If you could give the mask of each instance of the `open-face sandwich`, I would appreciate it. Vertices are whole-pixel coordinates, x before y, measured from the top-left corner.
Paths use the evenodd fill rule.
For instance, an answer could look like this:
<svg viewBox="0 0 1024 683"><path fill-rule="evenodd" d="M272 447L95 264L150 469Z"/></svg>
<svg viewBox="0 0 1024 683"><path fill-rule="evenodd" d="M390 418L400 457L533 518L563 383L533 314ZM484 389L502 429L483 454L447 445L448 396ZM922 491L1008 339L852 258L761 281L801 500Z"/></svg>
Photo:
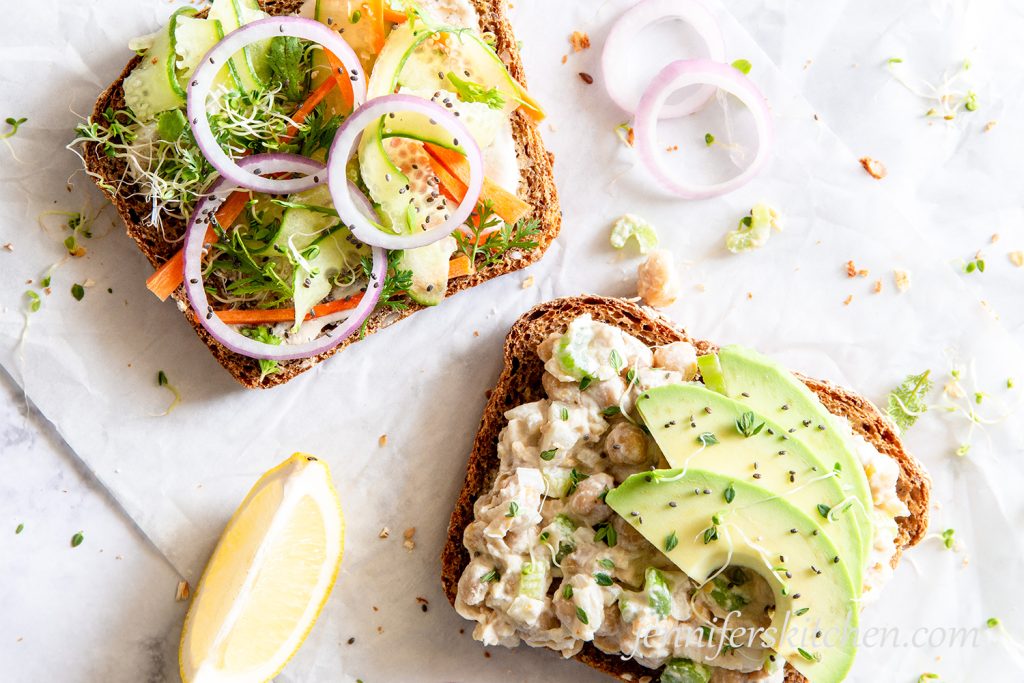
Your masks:
<svg viewBox="0 0 1024 683"><path fill-rule="evenodd" d="M461 616L476 622L474 637L487 645L546 647L624 680L696 683L739 681L841 681L847 676L856 653L856 630L861 606L876 598L905 550L925 536L931 482L919 463L905 451L892 424L867 400L840 387L794 374L754 351L694 340L649 309L616 299L580 297L556 300L529 311L513 326L505 344L505 367L488 402L442 553L442 580L447 597Z"/></svg>
<svg viewBox="0 0 1024 683"><path fill-rule="evenodd" d="M161 299L172 298L220 363L245 387L266 387L283 383L357 340L453 293L537 261L560 230L560 216L549 159L535 125L544 113L527 92L517 45L500 0L293 0L214 0L208 11L180 8L160 30L132 42L137 54L97 102L92 116L77 132L87 170L123 217L129 234L157 270L146 285Z"/></svg>

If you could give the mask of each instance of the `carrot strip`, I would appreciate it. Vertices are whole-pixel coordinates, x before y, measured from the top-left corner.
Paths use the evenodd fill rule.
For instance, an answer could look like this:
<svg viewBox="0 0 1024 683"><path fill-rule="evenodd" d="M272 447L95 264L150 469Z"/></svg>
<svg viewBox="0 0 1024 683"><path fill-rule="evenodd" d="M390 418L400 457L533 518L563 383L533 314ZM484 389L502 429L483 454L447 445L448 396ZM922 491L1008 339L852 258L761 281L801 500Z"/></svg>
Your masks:
<svg viewBox="0 0 1024 683"><path fill-rule="evenodd" d="M374 35L374 41L373 48L375 53L378 54L382 51L385 43L386 31L384 13L384 0L369 0L371 1L363 4L364 11L368 14L371 21Z"/></svg>
<svg viewBox="0 0 1024 683"><path fill-rule="evenodd" d="M407 21L408 17L404 12L400 12L393 9L386 3L384 3L383 11L382 15L384 20L393 24L400 24Z"/></svg>
<svg viewBox="0 0 1024 683"><path fill-rule="evenodd" d="M146 281L147 288L162 301L166 300L170 295L182 282L184 278L184 251L182 248L156 270ZM218 224L225 227L230 226L238 217L250 199L249 191L241 190L233 193L227 198L215 214L215 218ZM207 232L206 241L216 241L216 234L211 227Z"/></svg>
<svg viewBox="0 0 1024 683"><path fill-rule="evenodd" d="M290 322L294 321L294 308L280 308L278 309L259 309L243 310L227 309L214 312L222 322L227 324L250 325L273 324ZM363 293L359 293L352 296L316 305L306 317L306 321L326 316L338 312L352 309L356 307L363 297ZM449 278L456 278L471 274L476 271L465 254L459 254L449 262Z"/></svg>
<svg viewBox="0 0 1024 683"><path fill-rule="evenodd" d="M481 201L490 201L493 205L493 211L507 223L514 224L527 215L532 211L532 207L526 202L485 178L480 197ZM430 156L444 166L446 170L461 182L461 194L464 198L468 185L470 174L469 164L463 156L455 152L426 142L424 146Z"/></svg>
<svg viewBox="0 0 1024 683"><path fill-rule="evenodd" d="M351 80L348 77L345 67L339 58L328 50L324 50L326 57L334 72L334 81L337 85L344 101L348 108L352 109L354 105L354 93Z"/></svg>

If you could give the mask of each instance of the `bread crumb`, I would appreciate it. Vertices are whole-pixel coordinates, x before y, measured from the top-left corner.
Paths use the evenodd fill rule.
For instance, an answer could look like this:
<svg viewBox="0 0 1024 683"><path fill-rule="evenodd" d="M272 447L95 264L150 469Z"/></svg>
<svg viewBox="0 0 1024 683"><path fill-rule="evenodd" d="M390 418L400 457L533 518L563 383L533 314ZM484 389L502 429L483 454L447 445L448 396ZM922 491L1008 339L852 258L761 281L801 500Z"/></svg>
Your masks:
<svg viewBox="0 0 1024 683"><path fill-rule="evenodd" d="M897 290L902 293L907 291L911 285L910 273L908 271L900 270L894 270L894 280Z"/></svg>
<svg viewBox="0 0 1024 683"><path fill-rule="evenodd" d="M418 595L415 599L418 604L429 605L429 600L423 597L419 596Z"/></svg>
<svg viewBox="0 0 1024 683"><path fill-rule="evenodd" d="M586 32L578 31L574 31L569 37L569 42L575 53L590 48L591 44L589 36Z"/></svg>
<svg viewBox="0 0 1024 683"><path fill-rule="evenodd" d="M484 657L489 659L491 657L491 653L487 651L484 651Z"/></svg>
<svg viewBox="0 0 1024 683"><path fill-rule="evenodd" d="M389 528L385 526L379 531L378 537L382 539L387 539L390 534Z"/></svg>
<svg viewBox="0 0 1024 683"><path fill-rule="evenodd" d="M1010 260L1013 265L1017 267L1024 267L1024 251L1013 251L1008 254Z"/></svg>
<svg viewBox="0 0 1024 683"><path fill-rule="evenodd" d="M882 280L880 279L879 279L875 281L873 288L874 293L881 293L883 286Z"/></svg>
<svg viewBox="0 0 1024 683"><path fill-rule="evenodd" d="M1000 237L999 233L993 233L991 237L990 238L990 242L994 244L998 242L1000 238Z"/></svg>
<svg viewBox="0 0 1024 683"><path fill-rule="evenodd" d="M372 606L372 611L375 612L379 612L379 607L377 606Z"/></svg>
<svg viewBox="0 0 1024 683"><path fill-rule="evenodd" d="M407 550L411 552L415 547L414 534L415 536L416 528L414 527L410 527L404 531L403 535L404 539L403 545Z"/></svg>
<svg viewBox="0 0 1024 683"><path fill-rule="evenodd" d="M478 330L474 330L473 332L473 336L475 337L479 337L480 335L479 331Z"/></svg>
<svg viewBox="0 0 1024 683"><path fill-rule="evenodd" d="M753 298L753 293L751 292L747 292L746 298L749 300L752 300Z"/></svg>
<svg viewBox="0 0 1024 683"><path fill-rule="evenodd" d="M983 129L983 132L988 132L992 130L997 124L997 120L991 120L986 123Z"/></svg>
<svg viewBox="0 0 1024 683"><path fill-rule="evenodd" d="M9 252L13 252L14 248L12 243L6 243L3 245L3 249Z"/></svg>
<svg viewBox="0 0 1024 683"><path fill-rule="evenodd" d="M382 626L378 626L377 629L377 633L379 634L383 634L384 630Z"/></svg>
<svg viewBox="0 0 1024 683"><path fill-rule="evenodd" d="M846 299L844 299L843 303L845 306L849 306L853 299L853 295L851 294L846 297Z"/></svg>
<svg viewBox="0 0 1024 683"><path fill-rule="evenodd" d="M175 602L183 602L188 600L190 596L190 587L188 582L184 580L178 582L175 597Z"/></svg>
<svg viewBox="0 0 1024 683"><path fill-rule="evenodd" d="M856 276L857 271L853 261L847 261L845 266L846 270L847 277L852 278Z"/></svg>
<svg viewBox="0 0 1024 683"><path fill-rule="evenodd" d="M579 72L578 74L580 78L584 83L588 85L593 84L594 80L593 76L588 73L584 72Z"/></svg>
<svg viewBox="0 0 1024 683"><path fill-rule="evenodd" d="M860 162L865 171L875 179L881 179L887 176L887 169L883 163L870 157L865 156L860 159Z"/></svg>
<svg viewBox="0 0 1024 683"><path fill-rule="evenodd" d="M567 55L563 55L561 59L561 62L563 65L566 64L568 59L568 55L566 54Z"/></svg>
<svg viewBox="0 0 1024 683"><path fill-rule="evenodd" d="M387 434L381 434L378 440L378 445L382 448L386 446L388 441L388 438Z"/></svg>
<svg viewBox="0 0 1024 683"><path fill-rule="evenodd" d="M530 275L523 280L521 285L522 289L526 289L530 288L534 285L535 281L534 276Z"/></svg>

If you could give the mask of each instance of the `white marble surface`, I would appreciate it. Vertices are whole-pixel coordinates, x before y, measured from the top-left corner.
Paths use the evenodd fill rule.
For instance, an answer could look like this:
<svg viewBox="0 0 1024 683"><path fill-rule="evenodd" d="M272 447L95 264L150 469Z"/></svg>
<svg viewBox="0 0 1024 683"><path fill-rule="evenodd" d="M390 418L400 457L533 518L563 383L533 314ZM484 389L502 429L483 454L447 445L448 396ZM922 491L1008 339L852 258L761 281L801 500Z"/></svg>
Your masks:
<svg viewBox="0 0 1024 683"><path fill-rule="evenodd" d="M872 154L889 164L891 190L911 216L926 226L951 263L983 247L996 267L982 277L964 278L979 300L992 301L1009 329L1022 338L1024 309L1011 305L1022 289L1023 271L1006 266L1006 250L1024 248L1024 203L1018 177L1008 172L1005 186L964 196L955 187L980 169L991 172L1008 166L1020 148L1000 147L998 136L984 140L992 148L979 151L977 144L984 122L998 118L1000 127L1020 126L1022 58L1011 49L981 49L1014 26L1024 33L1024 21L1012 4L939 2L908 3L876 2L819 3L739 0L728 7L791 81L797 84L823 118L857 155ZM0 371L0 632L0 679L17 683L43 681L81 682L176 681L176 643L184 606L173 599L179 576L128 519L45 419L32 410L11 378ZM887 56L903 56L928 73L979 52L983 110L955 136L934 147L929 157L908 154L909 140L927 134L927 128L910 113L919 105L896 87L877 64ZM495 653L509 680L516 680L515 663L538 654ZM915 573L904 569L892 589L897 595L912 589ZM591 679L580 667L550 670L581 679ZM920 552L928 562L947 560L934 546ZM918 657L916 672L940 664L930 655ZM70 538L78 531L85 533L83 545L71 549ZM1004 239L997 245L986 244L990 234L999 231ZM580 27L586 23L586 11L575 8ZM154 3L153 16L165 14L163 3ZM519 27L529 49L530 26ZM808 66L804 54L825 55ZM487 342L496 342L501 330L492 330ZM13 533L18 524L25 524L22 534Z"/></svg>

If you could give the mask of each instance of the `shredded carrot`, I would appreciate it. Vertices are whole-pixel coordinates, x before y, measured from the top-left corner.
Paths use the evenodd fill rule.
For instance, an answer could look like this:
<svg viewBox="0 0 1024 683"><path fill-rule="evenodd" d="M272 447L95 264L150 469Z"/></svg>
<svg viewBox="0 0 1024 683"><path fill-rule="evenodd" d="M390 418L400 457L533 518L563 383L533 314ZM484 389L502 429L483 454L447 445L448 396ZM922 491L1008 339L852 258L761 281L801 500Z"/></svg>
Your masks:
<svg viewBox="0 0 1024 683"><path fill-rule="evenodd" d="M257 325L293 322L295 313L294 308L279 308L277 309L257 309L243 310L227 309L214 312L223 323L235 325ZM305 319L307 321L354 308L358 305L363 296L362 292L349 297L315 305ZM449 278L456 278L471 274L476 271L465 254L459 254L449 262Z"/></svg>
<svg viewBox="0 0 1024 683"><path fill-rule="evenodd" d="M490 201L493 205L493 211L507 223L514 224L531 212L532 207L526 202L485 178L480 197L481 201ZM429 155L460 181L459 194L463 198L467 189L470 175L470 169L468 161L461 155L456 152L426 142L424 146ZM454 192L456 188L450 187L448 189Z"/></svg>
<svg viewBox="0 0 1024 683"><path fill-rule="evenodd" d="M529 118L536 122L541 122L547 117L539 103L527 92L525 88L522 88L519 94L524 102L520 107Z"/></svg>
<svg viewBox="0 0 1024 683"><path fill-rule="evenodd" d="M184 262L183 257L184 251L182 248L156 270L147 280L147 288L162 301L166 300L175 289L182 283L184 276ZM250 193L245 190L240 190L230 194L215 214L215 218L218 224L226 227L231 225L241 213L250 199ZM211 227L207 232L206 241L216 241L216 234Z"/></svg>
<svg viewBox="0 0 1024 683"><path fill-rule="evenodd" d="M371 1L363 4L363 10L368 15L373 31L373 50L378 55L383 49L386 37L386 32L384 12L385 0L369 0Z"/></svg>
<svg viewBox="0 0 1024 683"><path fill-rule="evenodd" d="M344 65L338 57L328 50L324 50L325 55L334 72L334 80L337 85L345 103L349 109L353 109L354 99L354 94L351 80L349 79Z"/></svg>
<svg viewBox="0 0 1024 683"><path fill-rule="evenodd" d="M385 21L395 24L400 24L406 22L408 17L404 12L400 12L393 9L385 2L383 6L383 11L382 16Z"/></svg>

